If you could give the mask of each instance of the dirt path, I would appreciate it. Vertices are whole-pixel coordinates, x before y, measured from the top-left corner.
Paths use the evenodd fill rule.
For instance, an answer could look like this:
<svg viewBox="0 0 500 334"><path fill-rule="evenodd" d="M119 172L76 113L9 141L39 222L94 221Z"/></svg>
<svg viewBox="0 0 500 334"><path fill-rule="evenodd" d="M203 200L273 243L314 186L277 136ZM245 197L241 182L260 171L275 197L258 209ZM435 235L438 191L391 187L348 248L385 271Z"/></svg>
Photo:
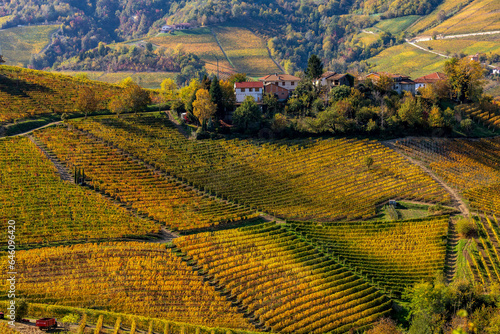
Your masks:
<svg viewBox="0 0 500 334"><path fill-rule="evenodd" d="M30 130L25 132L13 135L7 136L9 137L23 136L31 133L37 130L41 129L54 125L60 124L63 121L55 121L57 122L52 122L47 124ZM8 137L5 135L1 134L0 137Z"/></svg>
<svg viewBox="0 0 500 334"><path fill-rule="evenodd" d="M195 139L191 136L186 131L180 124L173 116L171 112L172 111L165 111L165 113L169 119L181 134L187 139Z"/></svg>
<svg viewBox="0 0 500 334"><path fill-rule="evenodd" d="M464 201L462 200L457 191L453 189L449 186L438 176L434 172L428 168L421 162L414 159L406 155L398 148L394 145L394 141L387 141L382 143L384 144L407 159L413 164L418 166L426 173L443 187L452 197L456 205L462 214L466 216L471 216L468 208Z"/></svg>

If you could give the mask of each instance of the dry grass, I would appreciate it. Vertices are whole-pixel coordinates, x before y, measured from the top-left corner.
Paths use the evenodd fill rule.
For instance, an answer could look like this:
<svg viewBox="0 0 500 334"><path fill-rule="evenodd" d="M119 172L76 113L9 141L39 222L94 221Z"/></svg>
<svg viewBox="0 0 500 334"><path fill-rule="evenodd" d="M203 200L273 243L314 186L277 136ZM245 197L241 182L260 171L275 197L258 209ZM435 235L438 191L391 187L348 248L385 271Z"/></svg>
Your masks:
<svg viewBox="0 0 500 334"><path fill-rule="evenodd" d="M5 29L0 31L0 43L6 64L16 66L27 66L32 54L35 54L41 51L50 41L50 35L60 27L57 25L44 25L42 26L28 26Z"/></svg>

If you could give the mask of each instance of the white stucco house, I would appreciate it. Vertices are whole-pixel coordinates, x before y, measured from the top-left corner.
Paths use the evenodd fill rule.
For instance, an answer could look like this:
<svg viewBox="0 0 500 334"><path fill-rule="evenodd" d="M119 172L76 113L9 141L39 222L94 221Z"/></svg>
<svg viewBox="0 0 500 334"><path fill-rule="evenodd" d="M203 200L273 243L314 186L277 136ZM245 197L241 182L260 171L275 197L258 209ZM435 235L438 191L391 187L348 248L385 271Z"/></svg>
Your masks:
<svg viewBox="0 0 500 334"><path fill-rule="evenodd" d="M234 86L236 98L236 103L241 103L245 100L246 96L252 96L257 103L261 103L263 99L264 92L264 86L262 82L235 82Z"/></svg>

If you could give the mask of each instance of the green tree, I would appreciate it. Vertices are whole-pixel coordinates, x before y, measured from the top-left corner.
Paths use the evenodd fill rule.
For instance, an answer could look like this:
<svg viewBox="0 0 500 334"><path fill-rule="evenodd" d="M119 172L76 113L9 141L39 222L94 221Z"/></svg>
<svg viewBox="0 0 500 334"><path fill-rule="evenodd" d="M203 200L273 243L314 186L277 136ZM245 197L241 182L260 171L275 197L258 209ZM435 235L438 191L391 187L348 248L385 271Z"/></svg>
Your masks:
<svg viewBox="0 0 500 334"><path fill-rule="evenodd" d="M279 112L279 103L275 95L273 94L269 94L269 93L264 95L263 100L263 104L266 108L266 113L270 116L272 116Z"/></svg>
<svg viewBox="0 0 500 334"><path fill-rule="evenodd" d="M23 318L25 318L28 312L28 308L29 306L27 301L23 298L16 300L16 307L15 320L16 322L20 322Z"/></svg>
<svg viewBox="0 0 500 334"><path fill-rule="evenodd" d="M215 115L217 119L224 119L225 115L225 111L223 99L223 95L222 90L220 86L219 79L216 77L214 77L211 82L210 89L209 91L211 100L216 106L216 113Z"/></svg>
<svg viewBox="0 0 500 334"><path fill-rule="evenodd" d="M481 96L483 89L483 84L484 70L479 62L470 61L466 58L460 59L453 58L445 62L444 72L447 76L447 80L452 92L454 98L460 102L477 101Z"/></svg>
<svg viewBox="0 0 500 334"><path fill-rule="evenodd" d="M308 62L308 64L305 72L306 76L310 79L315 79L320 77L323 73L323 65L320 58L317 55L313 54L309 57Z"/></svg>
<svg viewBox="0 0 500 334"><path fill-rule="evenodd" d="M423 108L419 100L413 96L410 92L405 92L404 101L400 106L398 110L398 115L402 121L406 123L408 126L413 127L423 124Z"/></svg>
<svg viewBox="0 0 500 334"><path fill-rule="evenodd" d="M262 116L261 109L252 96L247 96L241 105L234 111L233 116L233 123L239 131L253 132L257 131L260 127Z"/></svg>
<svg viewBox="0 0 500 334"><path fill-rule="evenodd" d="M233 85L237 82L243 82L248 81L248 78L246 74L244 73L233 73L228 79L229 82Z"/></svg>
<svg viewBox="0 0 500 334"><path fill-rule="evenodd" d="M328 94L328 96L330 100L331 103L336 102L344 99L349 97L351 93L351 88L347 86L341 85L342 86L337 86L332 88Z"/></svg>

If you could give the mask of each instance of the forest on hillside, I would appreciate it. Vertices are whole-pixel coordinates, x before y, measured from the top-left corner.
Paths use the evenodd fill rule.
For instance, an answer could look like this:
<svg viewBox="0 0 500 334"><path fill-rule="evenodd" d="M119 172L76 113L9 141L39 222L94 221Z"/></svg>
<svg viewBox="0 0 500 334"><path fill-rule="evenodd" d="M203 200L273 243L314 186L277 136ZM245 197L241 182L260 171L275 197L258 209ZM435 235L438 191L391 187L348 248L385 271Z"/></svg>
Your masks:
<svg viewBox="0 0 500 334"><path fill-rule="evenodd" d="M46 51L31 64L36 68L47 68L98 46L99 42L110 43L157 33L159 28L166 23L177 23L186 22L198 26L223 24L230 21L240 22L269 40L268 45L274 57L283 62L286 71L291 73L303 67L311 54L318 54L333 69L340 64L368 58L384 47L403 41L403 36L383 35L377 47L372 46L365 48L351 45L352 36L360 30L372 25L378 18L370 14L380 13L382 18L389 18L416 14L423 15L430 13L442 0L364 0L324 0L320 1L304 0L285 1L281 0L260 0L251 2L222 0L218 1L193 0L189 1L155 0L134 1L130 0L14 0L0 4L0 16L10 15L10 19L5 22L1 28L7 28L22 24L35 24L51 21L61 22L61 32Z"/></svg>

